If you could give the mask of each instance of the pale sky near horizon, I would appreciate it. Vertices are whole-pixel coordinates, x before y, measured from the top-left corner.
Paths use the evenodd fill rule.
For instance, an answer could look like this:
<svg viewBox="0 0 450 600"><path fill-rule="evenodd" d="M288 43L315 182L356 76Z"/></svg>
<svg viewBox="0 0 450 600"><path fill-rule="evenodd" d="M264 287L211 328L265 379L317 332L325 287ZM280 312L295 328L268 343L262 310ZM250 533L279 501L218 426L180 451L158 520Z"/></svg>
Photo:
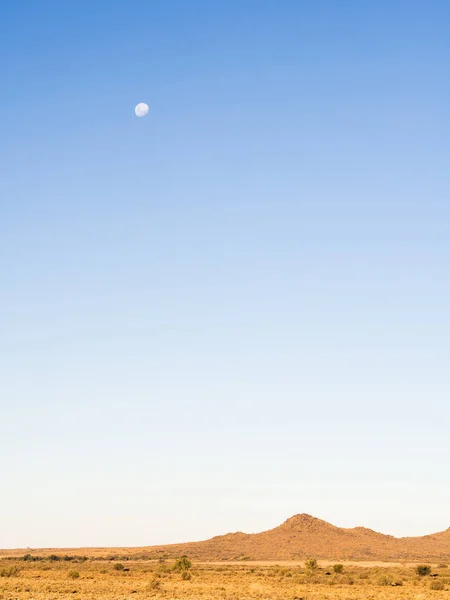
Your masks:
<svg viewBox="0 0 450 600"><path fill-rule="evenodd" d="M450 203L450 80L448 76L450 3L437 1L228 0L155 0L134 6L124 0L57 1L5 0L0 7L0 67L4 78L0 98L0 548L145 545L202 539L230 531L260 531L274 527L295 513L308 513L343 527L362 525L393 535L419 535L450 528L449 435L450 409ZM146 118L136 118L133 107L141 101L151 106Z"/></svg>

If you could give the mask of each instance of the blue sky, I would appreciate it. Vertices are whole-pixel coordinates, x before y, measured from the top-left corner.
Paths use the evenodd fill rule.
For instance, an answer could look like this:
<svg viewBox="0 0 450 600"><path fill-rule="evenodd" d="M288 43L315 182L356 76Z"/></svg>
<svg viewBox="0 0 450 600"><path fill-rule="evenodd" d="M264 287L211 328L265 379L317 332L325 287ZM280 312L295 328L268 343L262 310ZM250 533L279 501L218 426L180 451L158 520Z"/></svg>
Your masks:
<svg viewBox="0 0 450 600"><path fill-rule="evenodd" d="M155 1L137 4L114 0L68 2L8 0L0 6L0 65L3 81L0 99L0 449L2 460L0 547L135 545L194 540L237 529L249 532L270 528L295 513L308 512L342 526L364 525L395 535L422 534L449 528L448 449L450 329L449 234L450 82L448 75L450 5L446 2L256 1ZM134 105L147 101L150 115L137 120Z"/></svg>

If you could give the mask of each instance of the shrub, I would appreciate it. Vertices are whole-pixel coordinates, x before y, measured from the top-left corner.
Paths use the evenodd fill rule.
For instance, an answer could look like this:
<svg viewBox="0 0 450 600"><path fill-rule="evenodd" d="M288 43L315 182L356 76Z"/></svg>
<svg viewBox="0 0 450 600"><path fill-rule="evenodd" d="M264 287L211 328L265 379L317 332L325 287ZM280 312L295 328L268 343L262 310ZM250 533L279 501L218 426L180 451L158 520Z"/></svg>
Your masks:
<svg viewBox="0 0 450 600"><path fill-rule="evenodd" d="M314 558L308 558L305 562L305 566L306 570L311 571L316 571L318 567L318 564L316 559Z"/></svg>
<svg viewBox="0 0 450 600"><path fill-rule="evenodd" d="M441 580L435 580L431 582L430 587L431 590L441 591L445 589L445 585L443 581Z"/></svg>
<svg viewBox="0 0 450 600"><path fill-rule="evenodd" d="M428 565L418 565L416 568L416 573L420 576L426 576L430 575L431 571L431 567Z"/></svg>
<svg viewBox="0 0 450 600"><path fill-rule="evenodd" d="M392 586L394 582L391 576L387 575L382 575L379 579L378 581L378 585L383 586Z"/></svg>
<svg viewBox="0 0 450 600"><path fill-rule="evenodd" d="M176 561L172 567L172 571L175 572L180 572L187 571L191 569L192 565L191 561L185 556L184 556L180 558L176 560Z"/></svg>
<svg viewBox="0 0 450 600"><path fill-rule="evenodd" d="M114 570L121 571L123 571L125 567L124 566L122 563L115 563L113 566Z"/></svg>
<svg viewBox="0 0 450 600"><path fill-rule="evenodd" d="M68 577L72 579L76 579L80 578L80 573L78 571L72 570L68 572Z"/></svg>
<svg viewBox="0 0 450 600"><path fill-rule="evenodd" d="M148 585L148 590L151 591L156 591L161 589L161 582L159 579L155 578L153 578Z"/></svg>
<svg viewBox="0 0 450 600"><path fill-rule="evenodd" d="M182 570L181 576L182 580L191 580L192 576L190 572L188 570L184 570L183 572Z"/></svg>
<svg viewBox="0 0 450 600"><path fill-rule="evenodd" d="M157 572L161 574L165 574L170 572L170 570L168 566L166 564L162 563L157 567Z"/></svg>
<svg viewBox="0 0 450 600"><path fill-rule="evenodd" d="M343 573L344 569L344 565L342 564L335 564L333 567L333 571L336 573L340 574Z"/></svg>
<svg viewBox="0 0 450 600"><path fill-rule="evenodd" d="M1 569L0 572L0 577L12 577L19 576L21 571L20 571L19 567L15 566L9 566L11 567L6 567Z"/></svg>

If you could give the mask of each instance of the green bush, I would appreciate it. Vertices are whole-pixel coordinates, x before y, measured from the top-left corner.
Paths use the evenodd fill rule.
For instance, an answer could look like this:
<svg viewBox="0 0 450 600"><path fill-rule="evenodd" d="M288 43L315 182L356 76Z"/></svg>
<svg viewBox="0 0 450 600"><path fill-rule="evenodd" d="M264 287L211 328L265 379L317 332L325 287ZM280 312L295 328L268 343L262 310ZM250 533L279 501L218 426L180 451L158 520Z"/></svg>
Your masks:
<svg viewBox="0 0 450 600"><path fill-rule="evenodd" d="M184 556L180 558L176 560L176 561L172 567L172 571L175 572L180 572L187 571L191 569L192 565L191 561L185 556Z"/></svg>
<svg viewBox="0 0 450 600"><path fill-rule="evenodd" d="M344 565L342 564L335 564L333 567L333 571L336 573L340 574L343 573L344 569Z"/></svg>
<svg viewBox="0 0 450 600"><path fill-rule="evenodd" d="M113 566L114 570L121 571L123 571L125 567L124 566L122 563L115 563Z"/></svg>
<svg viewBox="0 0 450 600"><path fill-rule="evenodd" d="M420 576L426 576L430 575L431 571L431 567L428 565L418 565L416 568L416 573Z"/></svg>
<svg viewBox="0 0 450 600"><path fill-rule="evenodd" d="M192 576L190 572L187 570L183 570L181 574L182 580L191 580Z"/></svg>

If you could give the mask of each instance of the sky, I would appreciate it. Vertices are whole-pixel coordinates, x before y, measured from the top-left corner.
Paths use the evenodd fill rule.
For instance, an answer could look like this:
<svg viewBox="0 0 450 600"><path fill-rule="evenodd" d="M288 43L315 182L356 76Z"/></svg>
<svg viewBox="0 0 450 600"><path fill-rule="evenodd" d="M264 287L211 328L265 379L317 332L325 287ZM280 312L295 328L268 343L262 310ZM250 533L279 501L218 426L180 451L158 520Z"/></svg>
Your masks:
<svg viewBox="0 0 450 600"><path fill-rule="evenodd" d="M256 532L274 527L295 513L308 513L344 527L362 525L393 535L421 535L449 528L450 316L450 177L450 81L448 74L450 4L446 1L256 0L155 0L135 4L122 0L59 1L5 0L0 5L0 363L0 548L146 545L203 539L230 531ZM133 112L138 101L150 105L148 116L138 119Z"/></svg>

